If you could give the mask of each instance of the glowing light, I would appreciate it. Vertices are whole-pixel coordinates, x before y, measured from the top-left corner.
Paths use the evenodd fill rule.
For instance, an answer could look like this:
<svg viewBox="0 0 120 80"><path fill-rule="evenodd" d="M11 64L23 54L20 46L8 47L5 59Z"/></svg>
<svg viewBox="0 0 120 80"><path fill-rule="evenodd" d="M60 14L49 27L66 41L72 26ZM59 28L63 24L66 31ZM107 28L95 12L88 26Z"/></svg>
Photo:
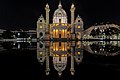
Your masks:
<svg viewBox="0 0 120 80"><path fill-rule="evenodd" d="M65 54L65 58L67 55L68 54Z"/></svg>
<svg viewBox="0 0 120 80"><path fill-rule="evenodd" d="M67 54L63 54L60 56L65 57L67 56Z"/></svg>
<svg viewBox="0 0 120 80"><path fill-rule="evenodd" d="M80 45L82 43L80 41L76 44Z"/></svg>
<svg viewBox="0 0 120 80"><path fill-rule="evenodd" d="M56 46L56 51L58 51L58 46Z"/></svg>
<svg viewBox="0 0 120 80"><path fill-rule="evenodd" d="M78 48L81 48L81 45L78 45Z"/></svg>
<svg viewBox="0 0 120 80"><path fill-rule="evenodd" d="M53 31L53 37L55 37L55 28Z"/></svg>
<svg viewBox="0 0 120 80"><path fill-rule="evenodd" d="M65 30L63 28L62 33L62 37L63 39L65 35L63 34L65 34Z"/></svg>
<svg viewBox="0 0 120 80"><path fill-rule="evenodd" d="M53 51L58 51L59 49L59 43L57 42L55 43L53 43Z"/></svg>
<svg viewBox="0 0 120 80"><path fill-rule="evenodd" d="M42 52L40 52L40 55L42 55Z"/></svg>
<svg viewBox="0 0 120 80"><path fill-rule="evenodd" d="M80 28L80 26L77 27Z"/></svg>
<svg viewBox="0 0 120 80"><path fill-rule="evenodd" d="M57 27L59 24L56 24Z"/></svg>
<svg viewBox="0 0 120 80"><path fill-rule="evenodd" d="M65 26L63 23L62 26Z"/></svg>
<svg viewBox="0 0 120 80"><path fill-rule="evenodd" d="M40 30L41 29L44 27L40 26Z"/></svg>
<svg viewBox="0 0 120 80"><path fill-rule="evenodd" d="M58 29L56 29L56 37L54 38L58 38L59 36Z"/></svg>
<svg viewBox="0 0 120 80"><path fill-rule="evenodd" d="M66 55L63 54L60 56L64 57Z"/></svg>
<svg viewBox="0 0 120 80"><path fill-rule="evenodd" d="M64 25L67 26L67 24Z"/></svg>
<svg viewBox="0 0 120 80"><path fill-rule="evenodd" d="M56 57L59 57L58 53L57 55L56 53Z"/></svg>
<svg viewBox="0 0 120 80"><path fill-rule="evenodd" d="M80 35L80 32L77 33Z"/></svg>
<svg viewBox="0 0 120 80"><path fill-rule="evenodd" d="M53 43L53 51L55 51L55 43Z"/></svg>
<svg viewBox="0 0 120 80"><path fill-rule="evenodd" d="M80 55L80 52L77 53Z"/></svg>

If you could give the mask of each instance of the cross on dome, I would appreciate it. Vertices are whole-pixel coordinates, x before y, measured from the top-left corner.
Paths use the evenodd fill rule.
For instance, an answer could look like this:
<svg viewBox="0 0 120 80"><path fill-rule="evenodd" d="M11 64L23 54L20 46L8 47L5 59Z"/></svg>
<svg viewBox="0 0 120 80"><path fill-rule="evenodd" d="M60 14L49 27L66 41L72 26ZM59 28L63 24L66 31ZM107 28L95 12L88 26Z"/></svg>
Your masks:
<svg viewBox="0 0 120 80"><path fill-rule="evenodd" d="M62 8L61 1L61 0L59 2L58 8L61 9Z"/></svg>

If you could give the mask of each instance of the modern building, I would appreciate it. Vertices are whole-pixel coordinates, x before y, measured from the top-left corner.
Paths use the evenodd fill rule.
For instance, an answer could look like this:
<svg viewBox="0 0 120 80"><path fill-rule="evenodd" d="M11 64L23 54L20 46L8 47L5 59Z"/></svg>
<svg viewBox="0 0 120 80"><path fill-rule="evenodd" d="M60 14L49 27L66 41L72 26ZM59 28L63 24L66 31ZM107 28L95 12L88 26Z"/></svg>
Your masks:
<svg viewBox="0 0 120 80"><path fill-rule="evenodd" d="M45 8L46 12L46 21L42 15L41 15L39 19L38 17L37 26L37 38L40 39L54 39L52 40L57 39L74 39L76 38L80 40L81 38L82 40L83 30L84 30L83 26L83 22L82 18L78 15L76 19L74 18L75 16L75 7L73 3L71 6L71 10L70 8L71 14L71 23L68 23L68 18L67 14L63 8L62 9L62 5L60 1L59 3L57 11L56 9L53 15L53 22L51 23L49 23L49 15L50 9L48 4L47 3Z"/></svg>

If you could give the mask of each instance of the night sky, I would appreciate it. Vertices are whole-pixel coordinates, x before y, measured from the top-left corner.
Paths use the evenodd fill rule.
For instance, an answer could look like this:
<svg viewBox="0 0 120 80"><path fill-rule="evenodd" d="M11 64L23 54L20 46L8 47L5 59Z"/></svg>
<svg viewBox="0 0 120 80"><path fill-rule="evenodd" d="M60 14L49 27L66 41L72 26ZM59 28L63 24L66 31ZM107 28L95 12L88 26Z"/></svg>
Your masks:
<svg viewBox="0 0 120 80"><path fill-rule="evenodd" d="M45 10L44 8L47 2L50 6L50 10L51 8L50 15L50 21L52 24L52 17L54 12L58 7L59 0L0 0L0 28L3 29L21 29L25 30L30 29L36 29L36 23L38 19L38 18L42 13L45 18ZM84 27L87 28L97 23L99 24L103 22L104 23L114 23L120 25L120 1L114 0L62 0L63 10L64 8L67 13L68 17L68 21L70 24L70 7L72 3L74 3L76 8L76 13L75 15L76 17L78 13L83 19L84 23Z"/></svg>

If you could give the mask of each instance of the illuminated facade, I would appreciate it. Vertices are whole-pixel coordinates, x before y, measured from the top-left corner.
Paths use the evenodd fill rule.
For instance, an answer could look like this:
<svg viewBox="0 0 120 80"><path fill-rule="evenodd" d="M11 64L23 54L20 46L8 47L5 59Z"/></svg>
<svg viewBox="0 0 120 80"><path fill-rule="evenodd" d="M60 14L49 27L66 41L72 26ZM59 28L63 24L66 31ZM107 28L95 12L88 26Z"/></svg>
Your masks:
<svg viewBox="0 0 120 80"><path fill-rule="evenodd" d="M50 41L43 43L42 42L38 42L37 45L37 56L38 60L42 65L45 61L46 66L46 70L44 71L46 71L46 75L49 75L50 70L49 65L49 59L50 61L49 57L53 57L52 58L53 65L55 69L58 73L59 76L61 76L63 71L65 70L68 62L68 57L71 57L71 65L70 69L71 75L74 75L75 70L74 67L74 61L75 63L75 60L78 65L81 61L82 63L83 55L83 50L82 52L83 48L82 45L80 41L76 43L77 42L48 42Z"/></svg>
<svg viewBox="0 0 120 80"><path fill-rule="evenodd" d="M49 15L50 9L48 3L45 8L46 12L46 21L42 15L41 16L38 20L37 23L37 38L40 39L74 39L76 38L80 40L81 38L82 40L83 28L83 22L79 15L78 15L76 19L74 19L75 13L75 7L73 3L71 6L71 10L70 8L71 14L71 22L69 25L68 21L67 14L63 8L62 7L61 2L59 2L58 9L54 12L53 17L53 22L51 25L49 22Z"/></svg>

